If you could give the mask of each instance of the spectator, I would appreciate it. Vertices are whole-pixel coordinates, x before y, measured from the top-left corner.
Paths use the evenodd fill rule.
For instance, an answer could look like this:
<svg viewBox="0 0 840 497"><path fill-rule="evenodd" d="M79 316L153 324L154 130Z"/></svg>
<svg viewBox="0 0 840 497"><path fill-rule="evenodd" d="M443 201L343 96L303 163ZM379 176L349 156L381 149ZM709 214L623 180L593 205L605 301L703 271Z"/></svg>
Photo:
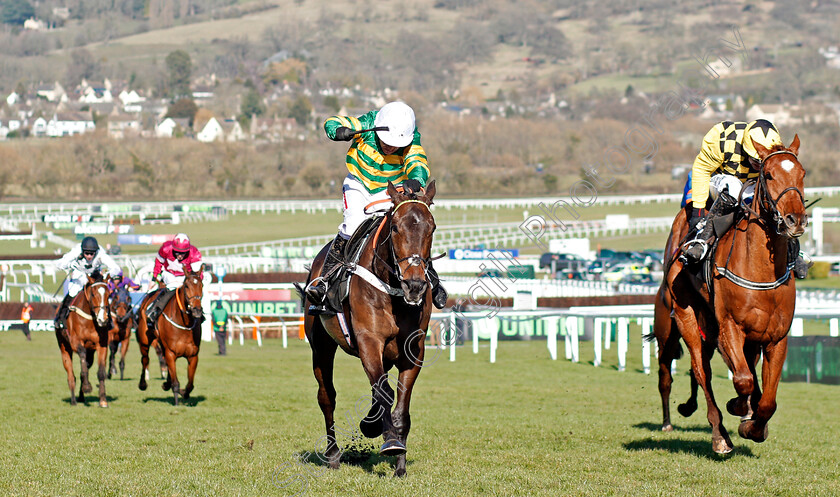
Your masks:
<svg viewBox="0 0 840 497"><path fill-rule="evenodd" d="M23 323L23 332L27 340L27 341L31 341L30 331L30 327L31 313L33 308L29 302L25 300L21 313L21 319Z"/></svg>
<svg viewBox="0 0 840 497"><path fill-rule="evenodd" d="M223 302L219 300L212 312L212 318L213 328L219 348L219 356L226 356L226 346L227 324L229 317L228 311L223 307Z"/></svg>

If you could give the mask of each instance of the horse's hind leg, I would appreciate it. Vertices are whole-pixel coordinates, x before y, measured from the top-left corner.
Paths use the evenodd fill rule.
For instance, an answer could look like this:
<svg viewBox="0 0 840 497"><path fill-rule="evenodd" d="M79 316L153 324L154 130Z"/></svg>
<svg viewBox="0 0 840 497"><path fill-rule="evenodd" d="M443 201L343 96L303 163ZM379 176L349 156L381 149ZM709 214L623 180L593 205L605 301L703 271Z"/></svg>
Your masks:
<svg viewBox="0 0 840 497"><path fill-rule="evenodd" d="M678 405L677 410L684 417L690 417L698 408L697 398L698 390L698 384L696 379L692 370L689 371L690 381L690 395L685 403Z"/></svg>
<svg viewBox="0 0 840 497"><path fill-rule="evenodd" d="M161 344L159 340L155 339L152 343L158 357L160 370L161 378L162 379L168 380L169 373L167 367L167 363L165 357L165 353Z"/></svg>
<svg viewBox="0 0 840 497"><path fill-rule="evenodd" d="M661 399L663 420L662 425L662 431L673 431L670 416L670 394L673 380L671 370L672 361L680 355L679 332L670 316L669 307L657 298L653 331L659 348L658 362L659 366L658 375L658 387Z"/></svg>
<svg viewBox="0 0 840 497"><path fill-rule="evenodd" d="M334 417L336 402L336 393L333 381L333 375L334 361L337 345L327 334L320 323L320 318L309 316L310 326L316 327L309 333L312 352L312 361L313 373L318 383L317 399L325 420L327 443L324 454L331 469L337 469L340 464L341 452L336 441Z"/></svg>
<svg viewBox="0 0 840 497"><path fill-rule="evenodd" d="M194 377L198 362L198 355L196 355L188 358L188 383L182 395L183 399L188 399L191 393L194 388Z"/></svg>
<svg viewBox="0 0 840 497"><path fill-rule="evenodd" d="M180 393L180 385L177 376L175 365L176 358L174 352L167 349L165 349L164 353L168 369L168 376L163 386L164 391L168 389L170 386L174 396L174 403L177 407Z"/></svg>
<svg viewBox="0 0 840 497"><path fill-rule="evenodd" d="M108 349L109 355L107 378L111 380L112 375L116 373L116 365L115 363L116 353L119 346L119 343L115 341L108 343Z"/></svg>
<svg viewBox="0 0 840 497"><path fill-rule="evenodd" d="M87 356L92 355L92 351L89 351L80 345L77 351L80 358L80 364L81 368L80 371L81 383L77 400L84 402L84 394L92 392L92 387L89 381L89 369L92 362L93 358Z"/></svg>

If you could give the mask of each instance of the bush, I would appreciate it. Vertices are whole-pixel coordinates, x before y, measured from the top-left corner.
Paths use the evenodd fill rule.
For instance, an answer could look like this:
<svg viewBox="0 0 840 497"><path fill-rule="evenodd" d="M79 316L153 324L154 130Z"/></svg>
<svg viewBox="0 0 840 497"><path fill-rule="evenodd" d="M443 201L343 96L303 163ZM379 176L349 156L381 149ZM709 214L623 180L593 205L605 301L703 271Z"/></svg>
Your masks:
<svg viewBox="0 0 840 497"><path fill-rule="evenodd" d="M831 266L831 263L822 261L817 261L808 271L807 279L823 279L828 278Z"/></svg>

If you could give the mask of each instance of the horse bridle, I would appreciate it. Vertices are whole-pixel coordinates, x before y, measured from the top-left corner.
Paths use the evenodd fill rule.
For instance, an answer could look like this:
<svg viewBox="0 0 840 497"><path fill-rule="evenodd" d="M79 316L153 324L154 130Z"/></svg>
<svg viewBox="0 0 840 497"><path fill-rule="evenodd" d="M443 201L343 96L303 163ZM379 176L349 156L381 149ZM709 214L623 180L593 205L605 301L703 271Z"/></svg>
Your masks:
<svg viewBox="0 0 840 497"><path fill-rule="evenodd" d="M382 262L391 274L395 276L399 282L403 282L402 270L400 263L408 261L407 269L413 266L422 266L423 272L427 281L429 281L428 268L433 260L443 257L445 254L434 257L423 258L420 254L414 253L406 257L401 258L397 258L393 243L390 243L390 248L391 256L394 261L395 269L386 261L379 256L376 250L374 250L374 256ZM429 209L429 205L420 200L410 199L401 202L394 207L389 214L392 222L395 213L403 205L411 203L418 203ZM388 235L383 239L382 243L387 242L391 237L391 232L389 231Z"/></svg>
<svg viewBox="0 0 840 497"><path fill-rule="evenodd" d="M186 287L185 289L187 278L194 278L198 281L198 276L193 275L191 276L185 277L184 285L182 285L180 289L183 291L184 299L184 312L187 313L193 307L200 307L202 295L195 295L188 298L186 292ZM189 303L194 300L197 300L199 305L198 306L194 306Z"/></svg>
<svg viewBox="0 0 840 497"><path fill-rule="evenodd" d="M785 222L781 214L778 209L777 204L788 191L793 191L797 193L804 206L805 204L803 193L797 187L793 186L785 188L774 200L770 195L766 182L766 178L764 170L767 159L776 155L792 155L798 161L797 155L793 152L789 150L778 150L767 155L762 161L759 169L758 182L760 192L758 193L759 201L761 202L762 208L767 210L772 215L772 219L776 224L775 230L777 235L783 235L785 227ZM751 210L756 216L760 218L756 212Z"/></svg>
<svg viewBox="0 0 840 497"><path fill-rule="evenodd" d="M117 309L121 304L126 306L126 313L123 317L115 316L114 318L117 322L121 324L127 322L131 318L131 314L130 310L131 308L130 297L127 292L120 292L118 289L115 294L116 298L113 302L114 307L113 312L115 314Z"/></svg>
<svg viewBox="0 0 840 497"><path fill-rule="evenodd" d="M97 311L104 308L109 318L111 315L107 297L105 300L106 303L94 306L92 302L90 293L91 293L93 288L101 285L107 287L107 283L101 281L97 281L89 284L85 289L84 293L89 305L91 309L91 316L95 318Z"/></svg>

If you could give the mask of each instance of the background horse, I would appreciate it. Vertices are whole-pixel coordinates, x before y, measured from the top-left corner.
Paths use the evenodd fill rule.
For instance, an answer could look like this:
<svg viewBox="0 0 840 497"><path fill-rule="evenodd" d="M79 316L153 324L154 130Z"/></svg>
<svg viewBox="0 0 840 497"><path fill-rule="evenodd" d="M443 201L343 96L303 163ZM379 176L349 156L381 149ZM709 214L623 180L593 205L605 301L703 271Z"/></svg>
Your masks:
<svg viewBox="0 0 840 497"><path fill-rule="evenodd" d="M121 355L119 363L120 379L124 380L125 359L129 345L131 329L134 327L134 321L132 317L131 298L127 287L123 286L118 289L111 300L111 313L113 322L113 326L110 331L109 338L110 355L109 358L108 379L111 379L112 375L116 373L116 369L115 358L117 350L121 348Z"/></svg>
<svg viewBox="0 0 840 497"><path fill-rule="evenodd" d="M307 300L304 293L305 332L312 350L313 371L318 384L318 401L324 416L328 441L325 453L331 468L338 468L341 454L335 439L334 415L336 394L333 383L334 358L338 345L349 354L359 357L372 387L372 404L369 415L359 423L362 433L369 438L385 435L380 454L398 456L394 476L404 476L406 463L406 442L410 427L409 403L414 383L419 373L424 355L424 340L431 313L431 288L426 273L428 267L435 223L429 207L435 194L435 182L431 181L422 195L399 193L390 181L387 190L394 206L383 219L376 235L367 241L362 250L358 265L367 269L377 278L389 286L388 293L356 275L350 279L349 300L345 302L343 316L329 315L314 316L309 314ZM329 249L327 244L315 258L308 279L318 277ZM393 366L398 370L396 407L391 414L394 397L387 373Z"/></svg>
<svg viewBox="0 0 840 497"><path fill-rule="evenodd" d="M203 294L203 284L200 274L203 269L203 265L199 272L192 272L189 267L185 265L185 279L183 285L175 290L175 294L165 306L156 324L157 334L164 352L164 356L168 370L168 375L163 385L164 390L172 389L175 405L178 405L179 395L187 400L194 387L194 377L198 362L198 356L201 340L201 331L200 326L203 320L202 300ZM188 383L182 394L175 366L176 358L185 357L188 362Z"/></svg>
<svg viewBox="0 0 840 497"><path fill-rule="evenodd" d="M158 357L161 375L162 380L168 378L168 370L164 358L164 353L155 328L147 328L146 310L157 294L163 288L163 284L161 283L158 290L149 292L143 299L139 307L138 320L135 333L141 356L141 373L138 388L144 392L147 388L147 381L149 377L148 369L150 348L154 348Z"/></svg>
<svg viewBox="0 0 840 497"><path fill-rule="evenodd" d="M762 443L768 435L767 423L776 410L776 394L787 350L787 335L792 322L795 305L795 281L791 274L793 255L788 258L789 240L802 235L807 222L803 195L805 172L797 158L800 143L797 135L788 149L780 145L771 151L755 143L761 162L752 207L744 206L748 214L720 238L717 251L709 256L713 265L713 282L711 287L698 281L677 258L679 244L688 232L683 209L676 218L666 247L665 277L656 298L654 331L659 347L659 386L663 409L663 430L671 429L668 405L672 379L670 371L671 361L680 354L679 337L683 338L691 354L692 398L696 396L697 384L703 389L707 403L707 417L712 429L713 451L727 454L733 447L712 392L710 360L716 347L732 373L737 396L727 403L727 412L742 418L738 433L743 437ZM683 415L690 415L697 406L691 399L679 408ZM761 386L756 372L758 360L763 357Z"/></svg>
<svg viewBox="0 0 840 497"><path fill-rule="evenodd" d="M108 286L98 271L88 277L88 282L80 293L75 296L70 305L70 311L64 328L55 330L71 394L70 401L72 405L76 405L77 401L85 402L84 394L92 392L92 387L89 381L89 369L93 362L93 355L96 351L98 360L99 400L100 407L108 407L105 388L106 370L106 354L111 324L108 304L109 300ZM81 383L77 399L74 395L76 381L73 369L72 355L74 351L80 356L82 385Z"/></svg>

